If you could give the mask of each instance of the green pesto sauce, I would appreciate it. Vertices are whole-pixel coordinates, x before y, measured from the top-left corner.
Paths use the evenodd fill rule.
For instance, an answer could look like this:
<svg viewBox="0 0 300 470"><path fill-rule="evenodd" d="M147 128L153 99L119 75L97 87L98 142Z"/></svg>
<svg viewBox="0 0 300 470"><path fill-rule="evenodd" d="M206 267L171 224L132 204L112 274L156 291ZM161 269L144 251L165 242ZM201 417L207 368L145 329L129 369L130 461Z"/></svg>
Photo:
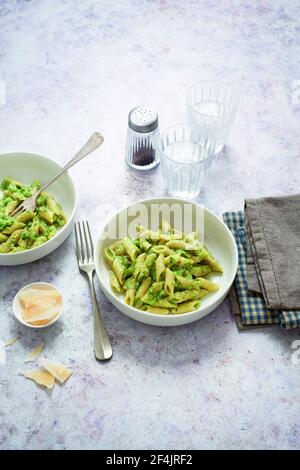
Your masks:
<svg viewBox="0 0 300 470"><path fill-rule="evenodd" d="M1 214L1 208L0 211L0 231L1 231L10 226L11 226L14 220L13 218L3 214L2 212Z"/></svg>
<svg viewBox="0 0 300 470"><path fill-rule="evenodd" d="M17 251L24 249L30 249L33 245L38 246L54 236L58 227L65 225L66 221L66 217L62 210L61 205L45 192L38 197L36 209L30 220L25 221L25 228L23 224L22 233L17 235L17 239L10 234L6 234L7 241L0 243L0 253L6 253L7 249ZM0 184L0 232L11 226L19 221L7 215L13 210L15 203L19 204L27 198L33 195L41 186L40 181L34 180L31 185L25 185L17 181L10 177L6 177ZM51 205L52 212L48 206L48 200ZM49 214L49 219L44 215ZM7 208L8 204L12 205Z"/></svg>

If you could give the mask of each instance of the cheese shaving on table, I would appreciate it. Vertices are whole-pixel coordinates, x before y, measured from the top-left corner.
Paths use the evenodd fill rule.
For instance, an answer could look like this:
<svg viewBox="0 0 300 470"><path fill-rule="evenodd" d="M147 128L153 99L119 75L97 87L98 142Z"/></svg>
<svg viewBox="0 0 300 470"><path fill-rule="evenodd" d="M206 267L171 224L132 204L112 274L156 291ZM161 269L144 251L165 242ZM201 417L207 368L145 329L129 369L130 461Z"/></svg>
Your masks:
<svg viewBox="0 0 300 470"><path fill-rule="evenodd" d="M31 370L25 371L22 373L25 377L26 378L33 380L36 384L43 386L49 389L52 389L55 383L55 379L53 375L51 375L48 371L44 369L39 369L41 370Z"/></svg>
<svg viewBox="0 0 300 470"><path fill-rule="evenodd" d="M43 357L43 358L40 359L40 364L61 383L63 383L70 377L73 372L73 371L69 369L69 368L62 364L55 362Z"/></svg>
<svg viewBox="0 0 300 470"><path fill-rule="evenodd" d="M44 343L42 342L38 344L33 350L28 353L27 354L25 359L25 363L30 362L32 362L36 360L40 355L44 348Z"/></svg>
<svg viewBox="0 0 300 470"><path fill-rule="evenodd" d="M6 341L4 344L5 347L13 345L19 338L17 335L16 337L14 337Z"/></svg>

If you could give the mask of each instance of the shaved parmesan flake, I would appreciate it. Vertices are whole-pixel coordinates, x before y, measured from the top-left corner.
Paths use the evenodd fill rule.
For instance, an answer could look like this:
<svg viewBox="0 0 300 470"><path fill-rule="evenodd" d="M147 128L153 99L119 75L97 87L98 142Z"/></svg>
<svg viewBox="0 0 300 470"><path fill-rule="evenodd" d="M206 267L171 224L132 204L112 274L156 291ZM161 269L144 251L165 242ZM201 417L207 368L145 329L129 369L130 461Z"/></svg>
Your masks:
<svg viewBox="0 0 300 470"><path fill-rule="evenodd" d="M55 288L30 288L20 293L20 301L22 309L22 316L25 322L35 325L47 324L60 314L62 306L62 298L60 293Z"/></svg>
<svg viewBox="0 0 300 470"><path fill-rule="evenodd" d="M39 356L43 350L44 348L44 343L42 342L36 346L32 351L27 354L25 359L25 363L30 362L32 362L36 360Z"/></svg>
<svg viewBox="0 0 300 470"><path fill-rule="evenodd" d="M25 308L29 307L35 304L39 304L42 297L43 299L44 305L50 306L56 303L57 300L59 300L60 296L59 292L54 289L45 288L33 289L30 288L20 293L20 299L22 303Z"/></svg>
<svg viewBox="0 0 300 470"><path fill-rule="evenodd" d="M39 320L41 321L27 322L30 323L32 325L45 325L49 323L49 320Z"/></svg>
<svg viewBox="0 0 300 470"><path fill-rule="evenodd" d="M55 379L53 375L50 374L47 370L41 369L39 370L34 370L24 371L23 374L26 378L33 380L36 384L43 386L49 389L52 389L55 383Z"/></svg>
<svg viewBox="0 0 300 470"><path fill-rule="evenodd" d="M33 323L33 324L37 322L45 320L48 322L54 318L59 314L60 310L59 308L55 307L55 308L44 311L41 309L39 314L32 314L30 310L31 309L27 309L23 310L23 317L26 322Z"/></svg>
<svg viewBox="0 0 300 470"><path fill-rule="evenodd" d="M19 338L17 335L16 337L14 337L5 342L4 345L5 347L13 345Z"/></svg>
<svg viewBox="0 0 300 470"><path fill-rule="evenodd" d="M62 364L52 361L46 358L41 358L40 361L41 365L61 383L63 383L70 377L73 372L68 368Z"/></svg>

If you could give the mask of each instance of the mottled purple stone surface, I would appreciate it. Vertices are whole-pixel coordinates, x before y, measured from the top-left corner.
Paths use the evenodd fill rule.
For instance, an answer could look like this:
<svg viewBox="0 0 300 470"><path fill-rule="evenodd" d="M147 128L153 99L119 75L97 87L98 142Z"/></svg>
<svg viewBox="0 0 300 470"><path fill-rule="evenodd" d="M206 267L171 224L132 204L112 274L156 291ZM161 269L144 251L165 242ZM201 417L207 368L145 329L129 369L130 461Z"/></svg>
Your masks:
<svg viewBox="0 0 300 470"><path fill-rule="evenodd" d="M103 130L106 141L100 151L71 170L79 193L79 217L88 218L96 237L106 216L119 207L142 198L165 195L159 167L148 173L131 172L123 163L128 111L138 104L150 104L159 112L161 130L185 119L185 91L196 81L213 78L237 83L241 92L240 108L226 150L215 159L205 188L198 200L220 216L224 210L242 209L244 197L288 194L300 191L300 92L300 4L295 1L170 1L128 1L18 1L2 0L0 7L0 78L6 85L6 104L0 108L0 152L25 151L43 154L64 163L94 130ZM55 253L31 265L0 268L0 341L19 334L21 339L7 350L6 365L0 365L0 449L141 448L181 449L196 448L300 448L300 365L292 362L292 342L300 338L298 331L284 332L277 327L239 333L232 318L227 300L213 313L199 322L178 328L158 328L140 324L124 316L105 299L96 280L97 292L114 349L113 359L104 365L93 358L91 304L86 280L78 272L74 251L74 241L71 236ZM11 306L14 295L23 284L35 281L54 282L64 292L66 308L61 321L47 330L36 332L22 327L12 316ZM45 355L58 358L73 368L74 374L66 384L48 392L17 374L24 369L24 355L42 339L46 344Z"/></svg>

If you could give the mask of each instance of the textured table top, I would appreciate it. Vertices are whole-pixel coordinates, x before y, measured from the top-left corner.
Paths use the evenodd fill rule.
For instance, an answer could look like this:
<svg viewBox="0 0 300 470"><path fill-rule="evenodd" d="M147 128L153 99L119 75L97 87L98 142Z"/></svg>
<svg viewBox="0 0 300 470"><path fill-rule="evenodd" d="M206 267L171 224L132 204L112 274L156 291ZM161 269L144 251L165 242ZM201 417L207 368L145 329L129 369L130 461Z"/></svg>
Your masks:
<svg viewBox="0 0 300 470"><path fill-rule="evenodd" d="M213 78L239 83L241 95L240 109L225 152L215 160L204 191L198 200L220 216L224 210L242 209L244 197L296 193L300 188L299 154L300 116L300 81L300 8L294 1L278 2L228 1L140 1L138 7L135 1L16 1L2 0L0 8L0 78L6 87L6 104L0 108L1 152L25 151L43 154L63 163L80 147L92 131L99 129L105 133L105 144L96 156L91 156L71 171L79 193L79 217L89 218L95 237L106 214L138 199L165 194L159 168L147 174L132 173L123 162L128 110L137 105L148 102L159 112L161 129L185 119L185 90L200 79ZM74 253L74 239L70 237L57 251L36 263L18 267L0 268L0 341L19 334L19 341L7 349L6 362L0 366L0 449L140 448L298 448L300 444L300 361L292 360L292 342L300 338L298 331L284 332L277 327L239 333L230 314L227 300L213 313L197 323L172 329L152 327L132 321L118 311L105 299L96 280L97 293L114 348L113 360L105 364L94 362L92 342L92 314L87 282L78 271ZM13 296L23 284L37 280L54 282L64 292L66 305L62 320L51 328L38 332L25 329L12 318L11 307ZM24 355L41 340L46 342L45 354L71 365L75 372L68 382L49 393L17 374L24 368Z"/></svg>

